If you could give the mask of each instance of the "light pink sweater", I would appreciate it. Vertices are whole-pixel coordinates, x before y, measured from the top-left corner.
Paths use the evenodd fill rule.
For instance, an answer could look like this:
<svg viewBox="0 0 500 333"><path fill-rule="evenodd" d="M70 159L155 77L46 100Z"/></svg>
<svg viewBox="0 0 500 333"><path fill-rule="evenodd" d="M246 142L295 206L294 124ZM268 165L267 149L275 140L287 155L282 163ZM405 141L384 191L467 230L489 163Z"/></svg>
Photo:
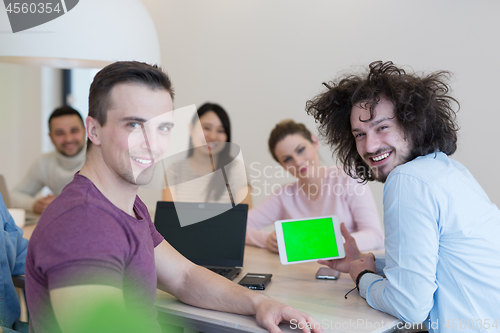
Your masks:
<svg viewBox="0 0 500 333"><path fill-rule="evenodd" d="M276 190L262 203L249 211L246 238L246 243L252 245L265 248L267 239L272 231L257 230L273 223L277 220L304 218L319 216L337 215L340 221L345 223L348 230L356 240L359 249L363 251L383 248L383 235L379 217L371 191L368 185L359 184L357 180L352 179L339 168L332 166L327 168L322 188L311 188L319 193L315 200L309 199L304 189L299 187L298 182L288 184L281 186L280 191Z"/></svg>

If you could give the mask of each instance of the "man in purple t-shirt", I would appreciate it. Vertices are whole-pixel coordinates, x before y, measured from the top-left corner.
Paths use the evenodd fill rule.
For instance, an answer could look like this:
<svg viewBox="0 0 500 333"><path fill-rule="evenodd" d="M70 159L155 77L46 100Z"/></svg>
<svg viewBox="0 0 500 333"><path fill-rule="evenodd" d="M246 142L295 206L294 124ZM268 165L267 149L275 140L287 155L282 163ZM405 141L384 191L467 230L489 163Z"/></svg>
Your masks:
<svg viewBox="0 0 500 333"><path fill-rule="evenodd" d="M283 321L297 320L304 332L311 332L307 327L319 327L312 332L323 332L318 323L310 316L256 292L248 290L188 261L172 248L155 229L145 205L136 195L139 186L148 183L152 177L154 160L159 158L166 149L173 122L173 92L169 78L158 67L136 62L117 62L106 67L97 74L90 88L89 103L89 115L86 121L88 139L86 161L80 172L44 212L31 238L26 261L26 288L31 327L34 332L77 332L84 323L89 331L116 331L117 327L123 328L122 318L138 317L143 318L140 332L160 332L154 305L157 287L174 295L184 302L199 307L256 316L258 324L272 332L280 332L277 324ZM108 301L106 309L111 311L105 327L93 325L87 311L102 305ZM114 317L111 313L130 313L131 316ZM135 140L138 132L143 140ZM119 322L112 322L113 318L121 318Z"/></svg>

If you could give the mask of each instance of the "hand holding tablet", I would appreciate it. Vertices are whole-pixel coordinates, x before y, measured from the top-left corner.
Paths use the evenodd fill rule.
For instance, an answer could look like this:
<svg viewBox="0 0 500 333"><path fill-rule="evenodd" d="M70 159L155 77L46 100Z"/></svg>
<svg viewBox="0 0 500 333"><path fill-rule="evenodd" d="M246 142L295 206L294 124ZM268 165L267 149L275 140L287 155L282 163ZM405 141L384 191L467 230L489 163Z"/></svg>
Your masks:
<svg viewBox="0 0 500 333"><path fill-rule="evenodd" d="M319 260L340 259L345 257L342 235L340 229L340 224L337 216L333 215L331 216L326 216L303 219L280 220L275 222L275 226L281 263L285 265Z"/></svg>

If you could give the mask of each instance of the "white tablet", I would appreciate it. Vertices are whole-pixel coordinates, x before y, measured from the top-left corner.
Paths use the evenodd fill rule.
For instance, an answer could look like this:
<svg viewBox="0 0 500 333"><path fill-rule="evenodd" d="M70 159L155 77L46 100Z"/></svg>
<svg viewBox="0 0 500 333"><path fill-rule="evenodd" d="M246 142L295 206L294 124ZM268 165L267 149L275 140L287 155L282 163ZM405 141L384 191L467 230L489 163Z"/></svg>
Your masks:
<svg viewBox="0 0 500 333"><path fill-rule="evenodd" d="M340 225L337 215L302 219L280 220L275 222L275 226L280 258L281 263L285 265L320 260L337 259L346 257L343 244L343 240L340 229Z"/></svg>

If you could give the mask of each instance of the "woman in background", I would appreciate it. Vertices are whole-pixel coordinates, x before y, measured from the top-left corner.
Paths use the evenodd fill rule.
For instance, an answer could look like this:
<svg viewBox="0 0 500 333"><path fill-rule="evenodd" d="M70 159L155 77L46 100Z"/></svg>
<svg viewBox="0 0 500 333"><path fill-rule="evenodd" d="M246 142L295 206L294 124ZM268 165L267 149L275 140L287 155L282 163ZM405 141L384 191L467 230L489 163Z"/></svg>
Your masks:
<svg viewBox="0 0 500 333"><path fill-rule="evenodd" d="M163 192L163 201L231 203L229 187L225 185L228 181L234 193L230 192L236 201L247 204L251 207L251 197L243 166L233 162L230 168L225 168L227 179L222 178L221 173L214 173L214 171L226 166L235 159L230 153L232 148L227 143L231 142L231 129L229 117L224 109L219 104L205 103L197 111L192 120L189 128L190 142L187 158L173 164L167 168L167 178L168 182L176 185L168 186ZM201 126L195 126L198 118ZM195 182L188 182L195 179Z"/></svg>
<svg viewBox="0 0 500 333"><path fill-rule="evenodd" d="M356 240L358 246L361 251L383 248L383 234L376 206L369 187L361 184L344 173L342 169L334 166L327 167L321 166L318 153L319 145L318 140L304 125L288 119L277 124L271 133L268 142L270 151L274 159L293 176L297 178L296 182L281 186L280 191L272 191L278 193L270 196L258 206L249 211L247 230L246 243L252 245L265 248L272 252L278 252L276 236L275 231L268 231L258 230L273 223L277 220L306 218L320 216L337 215L340 222L344 222L348 230Z"/></svg>

